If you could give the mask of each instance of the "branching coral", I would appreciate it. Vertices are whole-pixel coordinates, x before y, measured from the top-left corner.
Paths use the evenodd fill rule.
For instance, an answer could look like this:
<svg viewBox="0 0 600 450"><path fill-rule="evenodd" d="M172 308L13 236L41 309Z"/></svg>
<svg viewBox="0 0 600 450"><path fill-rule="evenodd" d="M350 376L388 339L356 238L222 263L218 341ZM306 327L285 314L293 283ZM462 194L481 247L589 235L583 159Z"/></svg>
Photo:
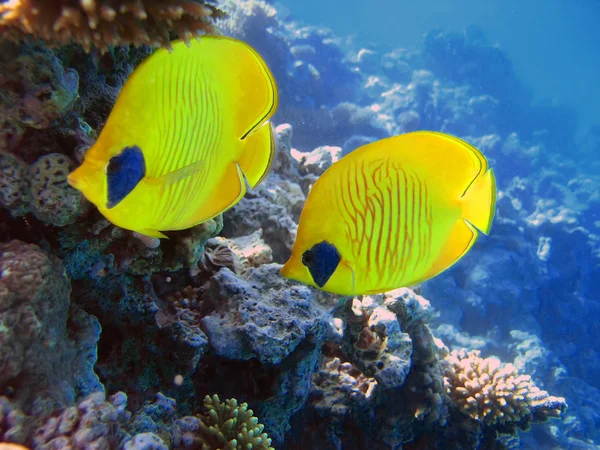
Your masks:
<svg viewBox="0 0 600 450"><path fill-rule="evenodd" d="M79 44L88 52L93 46L104 52L111 46L132 44L137 45L161 45L169 48L170 32L174 32L183 39L188 40L202 32L211 32L213 28L213 19L222 17L223 13L212 4L201 0L163 0L159 1L137 0L10 0L0 4L0 31L2 37L17 41L27 36L45 40L47 45L54 46L68 44L72 42Z"/></svg>
<svg viewBox="0 0 600 450"><path fill-rule="evenodd" d="M510 364L503 365L497 358L481 358L479 350L468 352L464 349L453 351L445 360L446 367L444 380L447 392L455 405L465 414L477 421L489 426L500 425L516 425L523 429L528 429L530 422L542 422L551 417L559 417L566 408L565 399L551 396L545 391L539 389L531 380L530 375L520 375L514 365Z"/></svg>
<svg viewBox="0 0 600 450"><path fill-rule="evenodd" d="M179 448L184 441L192 440L196 446L192 445L193 448L199 448L203 450L220 449L263 449L274 450L271 446L271 440L264 431L264 427L253 414L247 403L238 404L235 399L229 399L222 403L217 395L205 397L204 402L207 412L199 418L187 417L177 422L181 434L174 436L174 447Z"/></svg>

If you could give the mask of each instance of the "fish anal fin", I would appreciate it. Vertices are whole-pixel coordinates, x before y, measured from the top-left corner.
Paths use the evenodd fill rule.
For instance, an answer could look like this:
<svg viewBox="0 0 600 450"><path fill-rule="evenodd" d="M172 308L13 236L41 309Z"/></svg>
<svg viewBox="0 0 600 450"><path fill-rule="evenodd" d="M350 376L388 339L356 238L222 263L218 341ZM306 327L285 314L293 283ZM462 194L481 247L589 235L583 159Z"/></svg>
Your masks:
<svg viewBox="0 0 600 450"><path fill-rule="evenodd" d="M188 177L195 175L204 169L204 161L197 161L190 164L170 172L164 174L158 177L146 177L146 182L151 184L168 185L178 182Z"/></svg>
<svg viewBox="0 0 600 450"><path fill-rule="evenodd" d="M411 280L407 284L416 284L431 278L447 269L463 257L473 245L479 234L478 230L474 226L464 219L458 219L450 231L441 252L435 261L425 275L417 280Z"/></svg>
<svg viewBox="0 0 600 450"><path fill-rule="evenodd" d="M246 185L242 170L239 165L234 163L229 165L224 174L222 183L216 188L213 191L209 197L210 201L199 210L196 215L192 216L191 222L189 226L193 226L200 223L205 222L224 212L236 204L246 193Z"/></svg>
<svg viewBox="0 0 600 450"><path fill-rule="evenodd" d="M496 193L496 184L493 170L489 169L467 189L461 199L463 210L462 217L486 235L489 233L495 213Z"/></svg>
<svg viewBox="0 0 600 450"><path fill-rule="evenodd" d="M144 229L137 231L140 234L150 237L158 238L163 239L169 239L166 235L157 230L147 229Z"/></svg>
<svg viewBox="0 0 600 450"><path fill-rule="evenodd" d="M268 121L255 131L247 136L243 139L244 147L239 162L241 168L249 185L253 188L257 186L267 175L272 165L275 155L275 140L272 125Z"/></svg>

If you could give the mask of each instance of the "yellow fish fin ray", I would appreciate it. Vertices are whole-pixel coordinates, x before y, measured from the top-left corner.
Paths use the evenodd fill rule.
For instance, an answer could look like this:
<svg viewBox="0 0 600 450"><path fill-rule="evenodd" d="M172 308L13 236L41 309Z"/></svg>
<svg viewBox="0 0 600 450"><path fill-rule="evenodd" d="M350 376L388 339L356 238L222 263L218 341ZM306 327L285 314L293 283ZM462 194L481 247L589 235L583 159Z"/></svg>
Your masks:
<svg viewBox="0 0 600 450"><path fill-rule="evenodd" d="M238 164L230 164L223 174L222 182L214 190L209 197L211 201L204 205L191 220L191 226L205 222L224 212L236 204L246 193L246 185L243 172L241 168ZM238 183L234 182L237 178Z"/></svg>
<svg viewBox="0 0 600 450"><path fill-rule="evenodd" d="M468 221L464 219L459 219L455 224L448 235L446 242L439 255L426 273L422 276L417 276L413 279L407 280L406 285L417 284L431 278L436 275L447 269L463 257L473 245L477 238L479 233L477 229Z"/></svg>
<svg viewBox="0 0 600 450"><path fill-rule="evenodd" d="M146 229L142 229L137 232L146 236L164 239L170 239L165 235L158 230Z"/></svg>
<svg viewBox="0 0 600 450"><path fill-rule="evenodd" d="M493 170L489 169L466 190L461 199L463 210L463 217L466 220L486 235L489 233L495 213L496 191L496 184Z"/></svg>
<svg viewBox="0 0 600 450"><path fill-rule="evenodd" d="M245 43L229 37L213 36L203 36L199 42L206 44L210 41L211 45L203 45L203 57L220 62L214 65L214 75L215 79L221 80L226 89L226 93L236 104L245 106L231 111L231 119L233 119L233 129L239 139L243 139L271 117L278 106L278 95L276 82L266 63L254 49Z"/></svg>
<svg viewBox="0 0 600 450"><path fill-rule="evenodd" d="M170 172L157 177L144 177L145 182L150 184L164 187L178 182L184 179L197 174L202 171L205 167L204 161L197 161L190 164Z"/></svg>
<svg viewBox="0 0 600 450"><path fill-rule="evenodd" d="M275 155L275 140L271 123L267 122L244 139L245 146L240 157L239 164L243 171L249 185L253 188L262 182L268 173L272 165Z"/></svg>

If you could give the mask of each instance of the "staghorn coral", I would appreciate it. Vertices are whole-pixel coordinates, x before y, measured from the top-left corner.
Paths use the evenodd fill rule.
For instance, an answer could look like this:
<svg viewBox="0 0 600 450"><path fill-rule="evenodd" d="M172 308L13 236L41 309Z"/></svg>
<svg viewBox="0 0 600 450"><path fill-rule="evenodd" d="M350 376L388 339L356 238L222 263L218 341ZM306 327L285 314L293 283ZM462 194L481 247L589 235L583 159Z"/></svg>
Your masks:
<svg viewBox="0 0 600 450"><path fill-rule="evenodd" d="M79 44L87 51L94 47L105 53L110 46L125 45L159 45L170 48L170 32L174 32L181 38L187 41L203 32L213 32L213 20L222 17L223 13L210 2L189 0L166 0L158 1L136 0L13 0L0 4L0 31L4 38L17 41L29 36L38 39L43 39L48 46L66 45L72 42Z"/></svg>
<svg viewBox="0 0 600 450"><path fill-rule="evenodd" d="M452 403L464 413L476 421L489 426L501 425L516 426L526 430L531 422L544 422L550 417L559 417L566 408L565 399L551 396L545 391L539 389L531 380L530 375L520 375L514 365L510 364L503 365L497 358L480 358L480 351L475 350L468 352L462 349L452 351L445 361L445 373L444 382Z"/></svg>
<svg viewBox="0 0 600 450"><path fill-rule="evenodd" d="M186 417L178 421L178 431L173 440L174 448L199 448L203 450L220 449L265 449L272 450L271 440L264 431L264 425L260 424L247 403L238 404L237 399L229 399L222 403L217 395L204 397L204 405L208 411L199 417ZM185 441L194 443L191 445L185 445Z"/></svg>

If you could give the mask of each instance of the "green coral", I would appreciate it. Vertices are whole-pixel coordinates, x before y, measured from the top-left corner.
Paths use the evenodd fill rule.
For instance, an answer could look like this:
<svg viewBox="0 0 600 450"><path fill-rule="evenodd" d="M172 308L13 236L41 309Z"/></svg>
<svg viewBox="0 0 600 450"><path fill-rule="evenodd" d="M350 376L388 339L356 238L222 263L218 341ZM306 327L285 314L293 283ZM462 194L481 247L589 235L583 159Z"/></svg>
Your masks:
<svg viewBox="0 0 600 450"><path fill-rule="evenodd" d="M198 431L202 450L229 449L263 449L274 450L271 446L271 440L266 433L263 433L264 427L253 414L247 403L238 404L237 399L229 399L221 403L218 395L208 396L204 400L204 405L208 410L201 419L200 427Z"/></svg>

